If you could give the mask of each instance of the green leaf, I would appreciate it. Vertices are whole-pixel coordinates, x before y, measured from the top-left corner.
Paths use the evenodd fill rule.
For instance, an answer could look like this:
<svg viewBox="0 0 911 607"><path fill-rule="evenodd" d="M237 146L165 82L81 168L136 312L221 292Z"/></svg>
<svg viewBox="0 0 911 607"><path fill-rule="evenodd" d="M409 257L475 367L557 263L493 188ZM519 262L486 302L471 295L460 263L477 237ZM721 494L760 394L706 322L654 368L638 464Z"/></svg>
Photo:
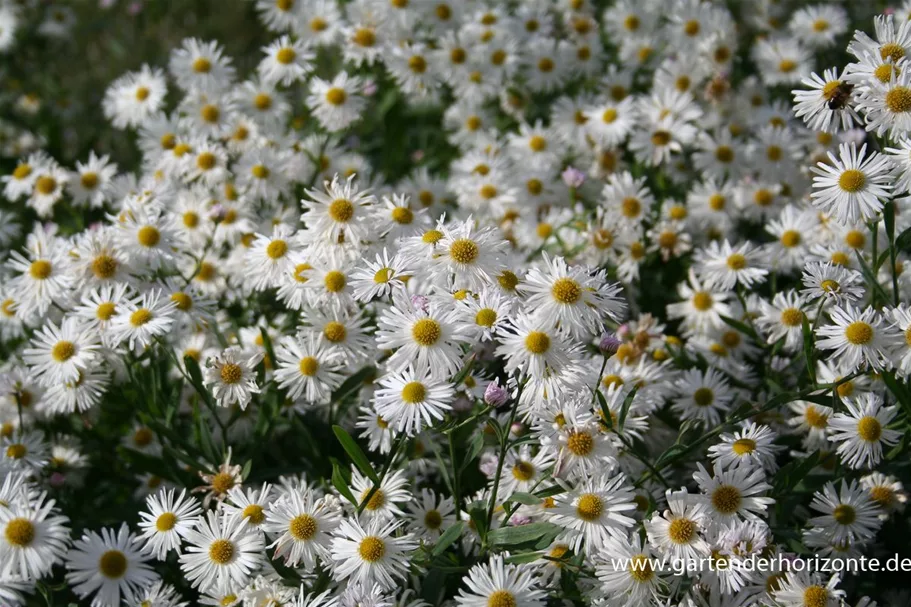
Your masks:
<svg viewBox="0 0 911 607"><path fill-rule="evenodd" d="M627 415L638 390L638 387L634 387L631 391L625 398L620 411L618 422L619 429L622 431Z"/></svg>
<svg viewBox="0 0 911 607"><path fill-rule="evenodd" d="M898 251L907 251L911 250L911 228L906 228L902 233L898 235L895 242L895 246Z"/></svg>
<svg viewBox="0 0 911 607"><path fill-rule="evenodd" d="M340 469L338 462L333 459L332 464L333 469L331 479L333 485L340 494L347 499L350 503L356 507L358 506L357 501L351 491Z"/></svg>
<svg viewBox="0 0 911 607"><path fill-rule="evenodd" d="M242 480L246 480L249 476L250 472L252 468L252 460L247 460L243 466L241 474Z"/></svg>
<svg viewBox="0 0 911 607"><path fill-rule="evenodd" d="M807 369L810 379L814 385L817 383L815 364L815 358L814 337L806 314L801 311L802 317L803 346Z"/></svg>
<svg viewBox="0 0 911 607"><path fill-rule="evenodd" d="M470 520L474 523L476 530L482 539L486 538L487 532L487 516L486 505L482 502L474 502L469 509Z"/></svg>
<svg viewBox="0 0 911 607"><path fill-rule="evenodd" d="M505 547L514 546L534 542L539 542L552 534L554 538L563 530L556 525L546 522L540 522L517 526L511 526L501 527L490 531L487 538L490 544Z"/></svg>
<svg viewBox="0 0 911 607"><path fill-rule="evenodd" d="M514 492L506 501L514 502L526 505L537 505L541 503L542 499L532 494L521 492Z"/></svg>
<svg viewBox="0 0 911 607"><path fill-rule="evenodd" d="M542 552L529 552L527 553L512 555L506 558L505 557L505 562L512 564L522 564L534 562L540 560L546 554Z"/></svg>
<svg viewBox="0 0 911 607"><path fill-rule="evenodd" d="M471 370L475 360L476 354L472 354L466 361L465 363L458 373L453 377L452 382L454 384L457 386L462 383L467 376Z"/></svg>
<svg viewBox="0 0 911 607"><path fill-rule="evenodd" d="M758 337L754 329L746 323L737 320L727 316L721 315L721 319L727 324L742 333L758 341Z"/></svg>
<svg viewBox="0 0 911 607"><path fill-rule="evenodd" d="M361 472L378 485L380 481L379 477L371 465L367 457L359 446L346 430L335 424L332 429L337 438L351 459Z"/></svg>
<svg viewBox="0 0 911 607"><path fill-rule="evenodd" d="M193 385L198 394L203 398L206 404L211 410L214 406L211 395L203 383L203 378L199 364L195 359L189 356L184 356L184 364Z"/></svg>
<svg viewBox="0 0 911 607"><path fill-rule="evenodd" d="M443 533L437 541L432 550L431 555L435 557L441 554L454 542L461 536L465 524L464 521L457 521L443 532Z"/></svg>
<svg viewBox="0 0 911 607"><path fill-rule="evenodd" d="M595 394L602 412L603 418L603 422L607 428L609 430L613 429L613 420L605 398L599 389L595 388Z"/></svg>
<svg viewBox="0 0 911 607"><path fill-rule="evenodd" d="M333 403L340 403L346 399L349 395L358 391L363 386L366 379L376 372L375 366L367 366L356 373L347 379L337 388L333 391L331 399Z"/></svg>

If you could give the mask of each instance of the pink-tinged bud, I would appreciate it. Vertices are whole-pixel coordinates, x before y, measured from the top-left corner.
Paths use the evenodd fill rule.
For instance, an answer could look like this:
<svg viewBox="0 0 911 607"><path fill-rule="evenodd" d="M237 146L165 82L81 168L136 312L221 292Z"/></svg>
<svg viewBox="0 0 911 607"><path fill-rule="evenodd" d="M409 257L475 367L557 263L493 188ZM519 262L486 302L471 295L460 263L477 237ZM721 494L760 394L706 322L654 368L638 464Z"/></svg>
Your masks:
<svg viewBox="0 0 911 607"><path fill-rule="evenodd" d="M425 156L425 152L422 150L415 150L411 155L411 160L416 163L420 162Z"/></svg>
<svg viewBox="0 0 911 607"><path fill-rule="evenodd" d="M509 522L509 526L519 526L528 524L532 522L532 518L526 515L515 514L510 518Z"/></svg>
<svg viewBox="0 0 911 607"><path fill-rule="evenodd" d="M127 13L132 16L138 15L142 11L144 7L143 2L134 2L129 5Z"/></svg>
<svg viewBox="0 0 911 607"><path fill-rule="evenodd" d="M561 174L562 179L567 186L571 188L578 188L586 181L586 174L580 170L570 166L565 169Z"/></svg>
<svg viewBox="0 0 911 607"><path fill-rule="evenodd" d="M427 314L429 307L429 300L426 296L420 295L412 295L411 300L412 306L416 309L421 311Z"/></svg>
<svg viewBox="0 0 911 607"><path fill-rule="evenodd" d="M489 405L496 408L505 404L509 400L509 395L506 389L495 381L489 383L484 392L484 401Z"/></svg>
<svg viewBox="0 0 911 607"><path fill-rule="evenodd" d="M65 485L66 481L66 476L59 472L53 472L49 478L49 484L55 488L59 488Z"/></svg>
<svg viewBox="0 0 911 607"><path fill-rule="evenodd" d="M362 89L362 95L369 97L375 95L378 90L378 86L377 86L376 82L372 81L367 81L364 85Z"/></svg>
<svg viewBox="0 0 911 607"><path fill-rule="evenodd" d="M224 206L219 203L212 206L208 213L210 219L216 223L220 223L226 215L226 210Z"/></svg>
<svg viewBox="0 0 911 607"><path fill-rule="evenodd" d="M497 455L489 451L481 454L479 465L479 469L486 477L493 478L496 474L498 460Z"/></svg>
<svg viewBox="0 0 911 607"><path fill-rule="evenodd" d="M604 355L612 355L616 353L623 342L615 335L610 333L605 333L601 338L599 344L599 348Z"/></svg>
<svg viewBox="0 0 911 607"><path fill-rule="evenodd" d="M895 8L893 7L888 7L884 9L883 14L886 15L891 15L895 14Z"/></svg>

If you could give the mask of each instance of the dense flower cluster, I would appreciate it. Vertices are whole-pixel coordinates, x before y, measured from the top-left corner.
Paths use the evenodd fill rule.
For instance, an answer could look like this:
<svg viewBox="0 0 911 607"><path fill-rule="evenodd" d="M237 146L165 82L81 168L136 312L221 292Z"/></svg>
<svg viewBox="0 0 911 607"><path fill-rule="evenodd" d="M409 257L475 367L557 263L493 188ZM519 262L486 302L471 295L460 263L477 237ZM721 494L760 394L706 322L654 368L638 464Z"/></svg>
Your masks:
<svg viewBox="0 0 911 607"><path fill-rule="evenodd" d="M94 607L216 605L537 607L571 601L603 606L833 607L844 604L906 606L910 596L864 576L787 570L743 571L726 565L750 557L881 554L888 533L906 534L907 431L911 422L911 273L904 268L911 241L911 4L868 22L839 4L788 7L784 2L528 0L254 0L263 27L275 35L245 73L216 41L186 39L162 66L144 65L109 84L102 107L113 128L136 140L143 162L128 172L100 151L68 168L39 148L2 177L0 315L0 604L79 600ZM404 115L437 115L445 145L410 148L407 175L379 171L364 150L403 125L383 122L392 104ZM21 8L0 0L0 52L13 46ZM710 559L713 565L681 575L650 565L649 558ZM376 132L349 136L374 115Z"/></svg>

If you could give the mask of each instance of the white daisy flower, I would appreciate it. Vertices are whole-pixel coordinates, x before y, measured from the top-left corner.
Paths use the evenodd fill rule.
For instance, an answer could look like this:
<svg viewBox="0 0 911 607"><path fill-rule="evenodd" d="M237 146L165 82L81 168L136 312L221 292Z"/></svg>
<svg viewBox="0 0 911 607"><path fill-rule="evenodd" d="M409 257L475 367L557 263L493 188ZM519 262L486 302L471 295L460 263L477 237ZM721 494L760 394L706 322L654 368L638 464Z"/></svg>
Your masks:
<svg viewBox="0 0 911 607"><path fill-rule="evenodd" d="M651 518L644 523L649 542L656 546L662 553L674 559L700 559L709 554L710 548L702 535L711 520L703 504L687 494L685 490L676 492L668 489L666 493L668 508L662 513L654 512Z"/></svg>
<svg viewBox="0 0 911 607"><path fill-rule="evenodd" d="M725 524L740 520L755 520L764 515L767 508L776 501L772 498L760 495L773 487L765 482L766 473L761 469L735 468L725 471L716 461L712 475L700 463L698 471L693 476L703 494L703 499L708 511L713 518Z"/></svg>
<svg viewBox="0 0 911 607"><path fill-rule="evenodd" d="M362 95L362 84L358 76L349 76L346 72L342 71L330 82L315 76L310 83L310 94L306 99L307 105L321 125L330 132L341 131L360 119L366 107L366 101Z"/></svg>
<svg viewBox="0 0 911 607"><path fill-rule="evenodd" d="M275 378L281 388L288 391L288 397L294 400L301 400L313 404L323 404L329 401L333 390L339 386L343 380L341 360L337 352L332 350L331 343L320 334L312 331L297 337L287 337L281 341L276 351L276 365Z"/></svg>
<svg viewBox="0 0 911 607"><path fill-rule="evenodd" d="M236 404L244 411L255 393L260 392L256 376L256 366L262 358L262 353L257 352L252 354L245 352L239 347L234 346L223 351L220 356L212 359L206 367L204 380L211 390L219 406L228 407Z"/></svg>
<svg viewBox="0 0 911 607"><path fill-rule="evenodd" d="M197 501L186 494L186 490L182 490L178 496L175 489L164 489L146 498L146 509L139 512L141 520L138 525L141 531L140 538L145 540L144 551L149 553L159 560L164 560L168 552L180 549L181 541L194 526L196 517L202 512Z"/></svg>
<svg viewBox="0 0 911 607"><path fill-rule="evenodd" d="M269 535L277 539L268 547L275 548L274 557L283 557L287 565L293 567L302 566L309 569L314 567L318 560L328 559L331 536L341 520L341 509L337 499L331 495L317 498L310 489L290 490L283 492L280 496L267 510L263 530Z"/></svg>
<svg viewBox="0 0 911 607"><path fill-rule="evenodd" d="M811 169L816 175L813 179L814 192L810 195L814 206L830 215L839 222L844 224L852 222L873 220L883 208L883 200L890 198L892 164L886 156L874 152L865 158L866 145L862 146L859 152L853 143L840 145L838 159L829 151L829 163L821 163Z"/></svg>
<svg viewBox="0 0 911 607"><path fill-rule="evenodd" d="M895 332L871 306L861 311L848 303L844 307L837 305L832 307L829 312L832 323L820 326L816 329L817 339L816 346L823 350L833 350L832 357L838 360L842 368L854 370L866 365L878 370L890 365L891 352L895 342Z"/></svg>
<svg viewBox="0 0 911 607"><path fill-rule="evenodd" d="M538 585L534 575L534 567L529 564L505 564L503 555L493 555L488 562L478 563L471 568L463 579L467 588L463 588L455 598L456 604L462 607L541 607L545 602L545 593Z"/></svg>
<svg viewBox="0 0 911 607"><path fill-rule="evenodd" d="M551 521L567 530L561 537L576 551L583 550L589 556L600 553L609 537L626 540L629 528L636 522L624 513L636 509L632 493L625 484L625 476L620 474L609 478L602 475L587 479L567 493L556 497L556 506L552 509L548 509L548 515Z"/></svg>
<svg viewBox="0 0 911 607"><path fill-rule="evenodd" d="M331 546L331 556L335 565L335 574L339 580L349 579L354 583L365 585L376 583L384 590L390 590L396 587L397 581L405 578L409 565L408 554L418 546L410 533L392 535L401 527L402 521L389 521L385 519L374 518L363 524L355 518L342 520L335 532Z"/></svg>
<svg viewBox="0 0 911 607"><path fill-rule="evenodd" d="M49 573L52 567L59 562L67 551L69 540L68 518L60 515L59 509L55 508L55 501L47 499L46 493L33 497L24 495L22 502L10 504L0 500L4 507L0 507L0 561L3 565L4 580L8 577L20 577L30 580L40 579Z"/></svg>
<svg viewBox="0 0 911 607"><path fill-rule="evenodd" d="M188 543L179 559L183 573L192 586L204 592L220 586L231 584L242 585L247 583L254 572L260 567L264 554L264 543L262 533L248 525L244 519L225 515L220 516L215 512L210 511L197 519L194 528L186 533L186 539Z"/></svg>
<svg viewBox="0 0 911 607"><path fill-rule="evenodd" d="M80 374L93 368L97 362L99 346L91 330L77 317L69 316L58 326L50 322L40 329L30 343L32 347L24 349L22 356L34 377L41 385L48 387L62 383L78 381Z"/></svg>
<svg viewBox="0 0 911 607"><path fill-rule="evenodd" d="M850 468L871 468L877 465L882 457L883 446L895 445L901 435L899 431L887 429L886 426L893 420L897 413L897 407L883 407L881 398L871 393L865 393L854 397L844 398L848 413L836 412L829 421L828 430L831 442L838 443L837 452Z"/></svg>
<svg viewBox="0 0 911 607"><path fill-rule="evenodd" d="M832 543L847 543L862 542L872 538L883 522L878 517L880 510L878 505L874 503L866 491L853 479L849 484L843 479L839 491L832 482L826 483L821 492L816 492L810 505L812 509L823 514L809 518L808 523L819 528Z"/></svg>
<svg viewBox="0 0 911 607"><path fill-rule="evenodd" d="M137 545L138 539L130 533L127 523L123 523L119 529L102 528L100 534L93 531L85 531L80 539L75 542L66 557L67 581L82 600L94 594L91 603L94 607L118 607L122 600L131 601L135 595L158 579L158 575L147 563L149 557L143 556Z"/></svg>

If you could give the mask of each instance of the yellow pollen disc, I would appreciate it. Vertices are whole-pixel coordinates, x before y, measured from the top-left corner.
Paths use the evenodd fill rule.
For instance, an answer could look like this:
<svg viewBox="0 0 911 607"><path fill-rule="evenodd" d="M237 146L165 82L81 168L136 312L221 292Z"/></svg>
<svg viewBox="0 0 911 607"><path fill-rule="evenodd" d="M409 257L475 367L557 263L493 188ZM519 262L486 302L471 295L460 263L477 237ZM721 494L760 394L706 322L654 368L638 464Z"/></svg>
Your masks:
<svg viewBox="0 0 911 607"><path fill-rule="evenodd" d="M161 236L159 231L156 227L148 225L140 228L137 233L137 240L142 246L150 248L156 246L160 241Z"/></svg>
<svg viewBox="0 0 911 607"><path fill-rule="evenodd" d="M515 597L511 592L504 590L497 590L489 596L487 603L487 607L517 607L518 603Z"/></svg>
<svg viewBox="0 0 911 607"><path fill-rule="evenodd" d="M783 59L778 66L779 71L783 73L789 73L793 71L797 68L797 63L790 59Z"/></svg>
<svg viewBox="0 0 911 607"><path fill-rule="evenodd" d="M126 556L121 552L117 550L110 550L103 553L99 560L99 571L105 577L111 579L119 579L126 573L128 566L128 562Z"/></svg>
<svg viewBox="0 0 911 607"><path fill-rule="evenodd" d="M224 539L220 539L213 541L209 548L209 556L210 560L219 565L225 565L231 562L235 554L235 546L231 541Z"/></svg>
<svg viewBox="0 0 911 607"><path fill-rule="evenodd" d="M696 536L697 529L696 525L692 520L684 518L676 518L668 525L668 535L670 540L674 543L680 545L690 543Z"/></svg>
<svg viewBox="0 0 911 607"><path fill-rule="evenodd" d="M842 173L838 180L839 187L846 192L853 193L860 191L864 188L866 181L866 177L863 172L856 169L848 169Z"/></svg>
<svg viewBox="0 0 911 607"><path fill-rule="evenodd" d="M145 447L152 443L154 439L154 434L149 428L141 427L134 432L132 439L135 445L141 447Z"/></svg>
<svg viewBox="0 0 911 607"><path fill-rule="evenodd" d="M436 6L435 13L437 18L443 21L447 21L451 18L452 14L452 10L448 5L444 4L440 4Z"/></svg>
<svg viewBox="0 0 911 607"><path fill-rule="evenodd" d="M235 484L235 480L233 476L226 472L220 472L215 475L212 481L212 487L214 492L218 494L227 493Z"/></svg>
<svg viewBox="0 0 911 607"><path fill-rule="evenodd" d="M705 387L701 387L694 392L693 397L695 404L701 407L705 407L711 405L714 401L714 394L712 390Z"/></svg>
<svg viewBox="0 0 911 607"><path fill-rule="evenodd" d="M652 144L658 147L665 146L671 141L671 134L667 131L660 130L652 133L651 140Z"/></svg>
<svg viewBox="0 0 911 607"><path fill-rule="evenodd" d="M29 271L29 275L36 280L44 280L50 277L52 273L53 267L51 263L45 260L36 260L30 264Z"/></svg>
<svg viewBox="0 0 911 607"><path fill-rule="evenodd" d="M677 233L670 231L664 231L659 235L658 240L659 247L663 249L673 249L676 245L678 240Z"/></svg>
<svg viewBox="0 0 911 607"><path fill-rule="evenodd" d="M538 70L543 73L550 73L555 69L556 65L554 61L549 58L545 57L538 60L537 66Z"/></svg>
<svg viewBox="0 0 911 607"><path fill-rule="evenodd" d="M188 144L182 143L177 144L172 148L174 156L181 157L191 151L191 148Z"/></svg>
<svg viewBox="0 0 911 607"><path fill-rule="evenodd" d="M535 135L529 141L529 147L535 152L541 152L547 149L547 142L545 138L541 136Z"/></svg>
<svg viewBox="0 0 911 607"><path fill-rule="evenodd" d="M341 272L337 270L333 270L325 274L324 283L327 290L332 293L337 293L343 291L347 283L346 276Z"/></svg>
<svg viewBox="0 0 911 607"><path fill-rule="evenodd" d="M710 196L708 200L708 205L712 210L716 211L720 211L724 209L726 205L726 200L724 196L720 194L716 193Z"/></svg>
<svg viewBox="0 0 911 607"><path fill-rule="evenodd" d="M706 311L712 308L714 302L711 294L701 291L694 294L692 298L692 305L699 311Z"/></svg>
<svg viewBox="0 0 911 607"><path fill-rule="evenodd" d="M243 376L243 371L240 365L228 362L223 365L220 371L220 377L223 383L231 385L240 382Z"/></svg>
<svg viewBox="0 0 911 607"><path fill-rule="evenodd" d="M882 425L874 416L864 416L858 421L857 428L858 436L863 440L872 443L880 440L882 433Z"/></svg>
<svg viewBox="0 0 911 607"><path fill-rule="evenodd" d="M479 190L479 195L486 200L489 200L496 197L498 195L498 191L496 187L490 184L484 184Z"/></svg>
<svg viewBox="0 0 911 607"><path fill-rule="evenodd" d="M296 540L305 541L312 539L316 534L318 530L318 524L315 518L307 514L302 514L293 518L289 524L289 532Z"/></svg>
<svg viewBox="0 0 911 607"><path fill-rule="evenodd" d="M153 314L149 310L144 308L141 308L132 313L129 320L131 325L135 327L139 327L147 323L152 320Z"/></svg>
<svg viewBox="0 0 911 607"><path fill-rule="evenodd" d="M376 272L373 279L375 283L380 284L384 284L388 283L391 279L393 275L393 271L389 268L382 268Z"/></svg>
<svg viewBox="0 0 911 607"><path fill-rule="evenodd" d="M780 161L783 156L783 150L778 146L772 145L767 147L766 151L767 159L772 162L776 162Z"/></svg>
<svg viewBox="0 0 911 607"><path fill-rule="evenodd" d="M412 337L420 346L427 347L434 345L439 339L442 333L442 329L438 322L429 318L423 318L414 323L412 327Z"/></svg>
<svg viewBox="0 0 911 607"><path fill-rule="evenodd" d="M173 149L177 143L176 135L169 133L164 135L160 139L160 144L162 149L169 150Z"/></svg>
<svg viewBox="0 0 911 607"><path fill-rule="evenodd" d="M903 113L911 111L911 88L903 86L896 86L888 91L885 96L885 105L892 113Z"/></svg>
<svg viewBox="0 0 911 607"><path fill-rule="evenodd" d="M555 281L551 289L551 293L554 299L561 304L571 305L576 303L582 295L582 289L578 283L573 279L564 277Z"/></svg>
<svg viewBox="0 0 911 607"><path fill-rule="evenodd" d="M217 159L215 155L210 152L202 152L197 158L196 163L198 168L205 171L209 170L215 167Z"/></svg>
<svg viewBox="0 0 911 607"><path fill-rule="evenodd" d="M849 266L850 261L846 253L840 251L836 251L831 255L830 259L832 262L834 264L842 266Z"/></svg>
<svg viewBox="0 0 911 607"><path fill-rule="evenodd" d="M621 204L621 211L624 216L628 218L634 218L638 217L642 209L640 201L635 198L625 198Z"/></svg>
<svg viewBox="0 0 911 607"><path fill-rule="evenodd" d="M891 508L895 501L895 494L894 490L886 486L875 486L870 489L870 497L875 502L883 509L887 509Z"/></svg>
<svg viewBox="0 0 911 607"><path fill-rule="evenodd" d="M733 514L739 510L742 500L741 492L736 487L729 485L720 485L713 493L711 499L712 504L716 511L722 514Z"/></svg>
<svg viewBox="0 0 911 607"><path fill-rule="evenodd" d="M412 223L414 218L413 213L408 207L395 207L391 214L393 221L402 225L408 225Z"/></svg>
<svg viewBox="0 0 911 607"><path fill-rule="evenodd" d="M824 587L817 585L811 585L804 590L803 595L803 607L826 607L829 603L828 596L829 598L828 592Z"/></svg>
<svg viewBox="0 0 911 607"><path fill-rule="evenodd" d="M200 219L198 214L192 211L186 211L182 216L182 222L185 227L192 229L197 227L199 223Z"/></svg>
<svg viewBox="0 0 911 607"><path fill-rule="evenodd" d="M882 60L885 61L890 58L893 63L897 63L899 59L903 58L905 55L905 49L899 44L893 42L891 43L886 43L880 47L880 55Z"/></svg>
<svg viewBox="0 0 911 607"><path fill-rule="evenodd" d="M766 207L771 205L774 200L774 196L770 190L764 189L758 189L754 194L753 199L754 203L761 207Z"/></svg>
<svg viewBox="0 0 911 607"><path fill-rule="evenodd" d="M457 263L462 264L469 264L475 261L479 254L479 246L473 241L466 238L461 238L453 242L450 246L449 254L451 259Z"/></svg>
<svg viewBox="0 0 911 607"><path fill-rule="evenodd" d="M272 105L272 100L271 96L265 93L258 93L254 98L253 103L256 108L263 111L270 109Z"/></svg>
<svg viewBox="0 0 911 607"><path fill-rule="evenodd" d="M220 602L220 607L229 607L235 604L238 598L235 594L229 594L224 596Z"/></svg>
<svg viewBox="0 0 911 607"><path fill-rule="evenodd" d="M206 104L201 108L200 112L200 116L205 122L209 123L213 123L218 122L221 114L220 109L216 106L212 104Z"/></svg>
<svg viewBox="0 0 911 607"><path fill-rule="evenodd" d="M529 462L520 460L515 463L512 469L513 477L520 481L526 482L535 477L535 467Z"/></svg>
<svg viewBox="0 0 911 607"><path fill-rule="evenodd" d="M756 444L754 440L747 438L742 438L732 442L732 451L736 454L740 456L752 453L756 450Z"/></svg>
<svg viewBox="0 0 911 607"><path fill-rule="evenodd" d="M518 278L512 271L505 270L498 278L498 285L505 290L510 292L515 290L519 282Z"/></svg>
<svg viewBox="0 0 911 607"><path fill-rule="evenodd" d="M260 179L267 179L271 176L271 172L269 168L260 164L258 164L251 167L251 173L255 178Z"/></svg>
<svg viewBox="0 0 911 607"><path fill-rule="evenodd" d="M489 308L483 308L476 313L475 319L476 325L491 328L497 319L497 313L493 310Z"/></svg>
<svg viewBox="0 0 911 607"><path fill-rule="evenodd" d="M160 515L156 520L155 527L160 532L166 532L172 530L175 526L178 520L177 516L169 511Z"/></svg>
<svg viewBox="0 0 911 607"><path fill-rule="evenodd" d="M851 525L856 519L856 511L851 505L841 504L833 510L833 517L836 521L838 523L842 525Z"/></svg>
<svg viewBox="0 0 911 607"><path fill-rule="evenodd" d="M22 180L26 178L31 175L33 169L30 165L26 164L19 164L14 170L12 174L14 179L18 180Z"/></svg>
<svg viewBox="0 0 911 607"><path fill-rule="evenodd" d="M443 233L437 230L429 230L423 234L422 238L422 242L426 244L435 244L444 237Z"/></svg>
<svg viewBox="0 0 911 607"><path fill-rule="evenodd" d="M274 260L284 257L288 250L288 244L283 240L274 240L268 244L265 251L268 257Z"/></svg>
<svg viewBox="0 0 911 607"><path fill-rule="evenodd" d="M700 31L701 27L699 21L695 20L688 20L684 25L684 32L687 36L691 37L696 36Z"/></svg>
<svg viewBox="0 0 911 607"><path fill-rule="evenodd" d="M293 48L286 47L279 49L275 56L276 60L280 63L286 65L290 64L296 59L297 55Z"/></svg>
<svg viewBox="0 0 911 607"><path fill-rule="evenodd" d="M875 68L873 71L873 76L883 83L888 83L891 81L893 74L897 75L901 73L898 67L891 63L883 63Z"/></svg>
<svg viewBox="0 0 911 607"><path fill-rule="evenodd" d="M848 342L854 345L859 346L867 344L872 341L874 334L873 328L867 323L860 321L856 321L849 324L845 329L844 335Z"/></svg>
<svg viewBox="0 0 911 607"><path fill-rule="evenodd" d="M424 526L431 530L437 530L441 527L443 520L441 514L436 510L429 510L425 513L424 520Z"/></svg>
<svg viewBox="0 0 911 607"><path fill-rule="evenodd" d="M821 90L821 94L826 100L830 100L834 95L838 89L843 83L839 80L834 80L826 83Z"/></svg>
<svg viewBox="0 0 911 607"><path fill-rule="evenodd" d="M193 301L191 297L184 292L176 292L170 296L171 301L175 303L177 308L182 311L189 311L193 306Z"/></svg>
<svg viewBox="0 0 911 607"><path fill-rule="evenodd" d="M525 337L525 345L527 350L532 353L538 355L543 354L549 350L551 342L550 338L546 333L539 331L532 331Z"/></svg>
<svg viewBox="0 0 911 607"><path fill-rule="evenodd" d="M715 157L718 161L726 164L731 162L734 160L735 156L734 150L730 146L722 145L715 149Z"/></svg>
<svg viewBox="0 0 911 607"><path fill-rule="evenodd" d="M804 317L803 312L795 308L787 308L781 312L780 319L782 324L789 327L796 327L801 325Z"/></svg>
<svg viewBox="0 0 911 607"><path fill-rule="evenodd" d="M588 493L581 496L577 504L576 509L578 516L583 520L591 522L599 519L603 510L603 503L600 497L594 494Z"/></svg>
<svg viewBox="0 0 911 607"><path fill-rule="evenodd" d="M402 401L409 404L415 404L423 402L425 400L427 392L426 388L421 382L413 381L404 385L401 392Z"/></svg>
<svg viewBox="0 0 911 607"><path fill-rule="evenodd" d="M30 546L35 538L36 532L34 525L28 520L24 518L14 518L7 523L4 535L8 543L15 547L24 548Z"/></svg>
<svg viewBox="0 0 911 607"><path fill-rule="evenodd" d="M13 459L21 459L25 457L28 453L28 451L24 444L16 443L8 446L6 452L6 457Z"/></svg>
<svg viewBox="0 0 911 607"><path fill-rule="evenodd" d="M801 242L802 238L800 233L794 230L788 230L783 232L780 238L780 241L783 246L787 248L792 248L798 246Z"/></svg>
<svg viewBox="0 0 911 607"><path fill-rule="evenodd" d="M828 416L819 412L814 406L807 406L804 415L807 424L812 427L818 429L825 429L828 424Z"/></svg>
<svg viewBox="0 0 911 607"><path fill-rule="evenodd" d="M355 32L351 40L356 44L363 47L373 47L376 42L376 36L375 31L371 28L358 28Z"/></svg>
<svg viewBox="0 0 911 607"><path fill-rule="evenodd" d="M50 176L45 175L38 178L35 183L35 190L42 195L51 195L56 189L58 184L54 178Z"/></svg>
<svg viewBox="0 0 911 607"><path fill-rule="evenodd" d="M344 325L336 321L331 321L324 326L323 334L330 343L339 343L344 341L347 335L347 331Z"/></svg>
<svg viewBox="0 0 911 607"><path fill-rule="evenodd" d="M642 554L633 556L630 560L630 567L628 570L630 577L635 581L639 583L646 583L654 577L654 571L648 558Z"/></svg>
<svg viewBox="0 0 911 607"><path fill-rule="evenodd" d="M734 253L727 258L726 263L729 268L733 270L738 271L744 269L747 265L747 261L745 256L739 253Z"/></svg>
<svg viewBox="0 0 911 607"><path fill-rule="evenodd" d="M96 188L98 184L99 180L97 173L91 172L87 172L80 175L80 183L82 187L88 190L91 190Z"/></svg>
<svg viewBox="0 0 911 607"><path fill-rule="evenodd" d="M7 297L0 305L0 313L7 317L11 318L15 316L15 301Z"/></svg>
<svg viewBox="0 0 911 607"><path fill-rule="evenodd" d="M56 342L51 351L51 357L57 362L62 363L67 361L75 355L77 350L75 344L69 341L63 341Z"/></svg>
<svg viewBox="0 0 911 607"><path fill-rule="evenodd" d="M309 377L315 376L319 369L319 363L317 359L311 356L308 356L301 359L299 363L299 370L301 375Z"/></svg>
<svg viewBox="0 0 911 607"><path fill-rule="evenodd" d="M212 66L210 61L206 58L200 57L193 62L192 67L193 71L197 73L208 73L211 69Z"/></svg>
<svg viewBox="0 0 911 607"><path fill-rule="evenodd" d="M411 71L418 74L422 74L426 71L427 67L427 61L423 57L417 55L411 56L408 61L408 66Z"/></svg>
<svg viewBox="0 0 911 607"><path fill-rule="evenodd" d="M594 439L588 432L582 431L575 431L569 434L567 442L567 447L575 456L584 457L591 453L594 448Z"/></svg>
<svg viewBox="0 0 911 607"><path fill-rule="evenodd" d="M365 561L371 563L379 561L385 556L385 544L381 538L374 536L367 536L359 543L358 551L361 558Z"/></svg>
<svg viewBox="0 0 911 607"><path fill-rule="evenodd" d="M260 525L266 518L263 507L257 504L251 504L246 506L242 512L242 517L254 525Z"/></svg>
<svg viewBox="0 0 911 607"><path fill-rule="evenodd" d="M506 52L501 49L497 49L490 55L490 60L493 65L500 66L504 64L508 56Z"/></svg>
<svg viewBox="0 0 911 607"><path fill-rule="evenodd" d="M355 212L355 207L348 199L336 199L329 205L328 214L332 220L341 223L345 223L351 220Z"/></svg>

